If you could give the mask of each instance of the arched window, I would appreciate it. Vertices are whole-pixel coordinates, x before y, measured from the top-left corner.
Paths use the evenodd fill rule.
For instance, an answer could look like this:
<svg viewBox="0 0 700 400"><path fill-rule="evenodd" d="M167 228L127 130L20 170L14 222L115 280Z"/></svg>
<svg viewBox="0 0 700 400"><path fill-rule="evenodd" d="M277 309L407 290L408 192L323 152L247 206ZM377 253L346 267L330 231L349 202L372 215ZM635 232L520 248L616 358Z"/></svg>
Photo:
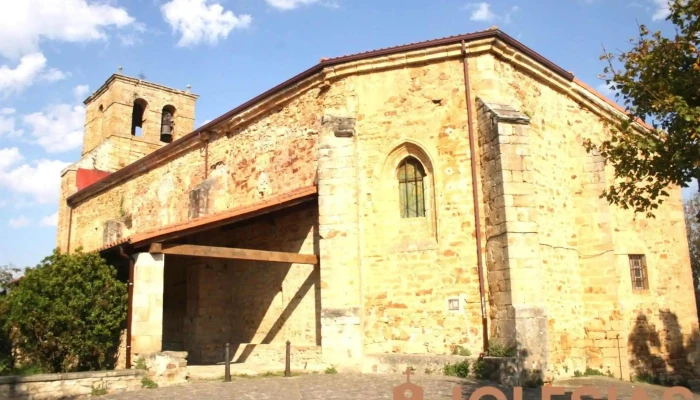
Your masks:
<svg viewBox="0 0 700 400"><path fill-rule="evenodd" d="M401 214L401 218L410 218L425 217L425 196L424 179L426 174L422 164L414 157L409 156L402 160L398 168L397 178L399 185L399 194Z"/></svg>
<svg viewBox="0 0 700 400"><path fill-rule="evenodd" d="M148 103L144 100L139 98L134 101L133 109L132 114L132 121L131 134L134 136L142 136L142 131L145 112Z"/></svg>
<svg viewBox="0 0 700 400"><path fill-rule="evenodd" d="M160 138L161 142L167 143L171 143L173 137L174 119L176 110L174 106L170 105L163 106L161 117L161 131Z"/></svg>

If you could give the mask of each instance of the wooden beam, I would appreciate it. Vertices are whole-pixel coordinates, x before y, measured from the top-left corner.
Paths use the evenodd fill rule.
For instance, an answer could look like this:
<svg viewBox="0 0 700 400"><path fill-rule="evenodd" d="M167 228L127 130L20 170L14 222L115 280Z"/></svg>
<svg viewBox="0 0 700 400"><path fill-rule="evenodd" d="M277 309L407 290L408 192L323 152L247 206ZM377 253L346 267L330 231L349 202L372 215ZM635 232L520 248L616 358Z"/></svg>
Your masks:
<svg viewBox="0 0 700 400"><path fill-rule="evenodd" d="M318 256L311 254L303 254L284 252L279 252L234 248L194 245L164 245L160 243L154 243L150 245L149 252L154 253L168 254L190 256L245 260L274 262L285 263L314 264L318 264Z"/></svg>

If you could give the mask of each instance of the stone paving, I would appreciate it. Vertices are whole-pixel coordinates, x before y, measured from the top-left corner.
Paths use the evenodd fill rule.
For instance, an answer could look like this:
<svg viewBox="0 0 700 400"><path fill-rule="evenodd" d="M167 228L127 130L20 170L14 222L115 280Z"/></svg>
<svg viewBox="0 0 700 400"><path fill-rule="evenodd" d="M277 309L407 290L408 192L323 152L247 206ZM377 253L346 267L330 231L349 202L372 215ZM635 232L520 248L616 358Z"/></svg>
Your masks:
<svg viewBox="0 0 700 400"><path fill-rule="evenodd" d="M192 399L214 399L218 400L235 399L337 400L364 399L393 399L392 392L394 387L405 382L405 376L376 374L341 374L335 375L311 374L288 378L278 377L256 377L252 378L234 377L231 382L213 381L195 381L185 385L154 389L143 389L138 391L102 396L106 400L134 399L165 399L169 400ZM614 387L617 393L616 399L632 399L632 394L635 388L643 388L648 395L648 400L663 400L664 387L642 384L632 384L609 378L578 378L562 381L556 381L552 386L565 388L566 394L562 396L551 396L552 400L568 400L576 388L592 386L598 388L602 393L604 398L608 398L608 388ZM462 385L462 399L467 399L477 389L484 386L494 386L502 390L508 400L513 400L513 389L481 381L440 376L421 375L411 377L411 381L421 386L424 390L424 400L451 399L453 387ZM542 400L542 388L523 388L523 400ZM483 399L490 400L495 398L484 395ZM700 395L693 394L694 399L700 400ZM583 396L583 398L593 399L594 397Z"/></svg>

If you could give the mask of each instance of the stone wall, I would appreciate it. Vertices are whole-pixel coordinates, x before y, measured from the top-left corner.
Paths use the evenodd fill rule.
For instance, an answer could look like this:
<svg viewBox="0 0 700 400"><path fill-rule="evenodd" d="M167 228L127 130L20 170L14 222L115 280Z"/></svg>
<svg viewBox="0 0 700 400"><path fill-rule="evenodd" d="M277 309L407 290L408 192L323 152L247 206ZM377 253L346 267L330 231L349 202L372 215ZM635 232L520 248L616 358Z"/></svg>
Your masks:
<svg viewBox="0 0 700 400"><path fill-rule="evenodd" d="M190 219L190 193L206 185L209 201L205 213L213 213L251 204L263 198L310 186L315 182L317 134L321 116L317 90L305 91L280 110L270 111L232 131L212 135L207 143L197 141L185 150L147 172L96 195L77 205L73 210L71 250L81 246L87 251L103 246L102 235L105 221L129 218L131 224L124 229L122 236ZM58 237L63 237L68 224L60 217ZM205 155L209 162L205 166Z"/></svg>
<svg viewBox="0 0 700 400"><path fill-rule="evenodd" d="M613 179L612 166L604 166L600 157L585 152L582 145L584 139L600 140L608 133L601 118L557 89L506 62L493 58L492 62L498 85L486 94L494 101L509 104L530 118L529 133L536 198L540 256L545 268L542 278L549 324L551 376L569 376L588 367L628 378L646 368L678 374L682 370L689 371L694 356L697 331L697 320L683 219L680 188L670 188L671 198L657 210L656 220L608 205L600 195ZM650 288L644 292L632 291L628 259L628 254L646 254ZM523 281L510 281L517 285Z"/></svg>
<svg viewBox="0 0 700 400"><path fill-rule="evenodd" d="M164 350L186 350L189 354L188 362L196 364L224 362L224 346L227 341L231 344L231 355L236 354L236 362L246 361L254 347L242 352L247 345L283 345L288 339L295 347L320 346L320 290L318 269L311 265L205 258L194 258L166 255L163 335ZM250 222L193 237L189 242L194 244L310 254L317 254L316 204L309 204L257 218ZM284 356L284 346L277 348Z"/></svg>
<svg viewBox="0 0 700 400"><path fill-rule="evenodd" d="M423 354L451 354L454 345L462 344L475 354L480 351L482 329L475 240L475 228L469 158L469 150L462 64L457 59L396 68L377 69L373 74L351 75L334 84L330 95L343 92L346 103L335 107L349 109L356 120L357 201L359 205L359 261L343 267L361 271L363 350L366 354L396 353ZM417 158L426 170L426 217L400 219L396 167L408 155ZM337 209L341 210L355 200L343 193L334 197ZM448 310L448 299L458 300L458 310Z"/></svg>
<svg viewBox="0 0 700 400"><path fill-rule="evenodd" d="M87 398L96 390L105 389L107 394L138 390L142 387L142 378L147 375L145 370L133 370L109 371L35 375L23 377L12 376L0 377L0 398L7 399L70 399Z"/></svg>

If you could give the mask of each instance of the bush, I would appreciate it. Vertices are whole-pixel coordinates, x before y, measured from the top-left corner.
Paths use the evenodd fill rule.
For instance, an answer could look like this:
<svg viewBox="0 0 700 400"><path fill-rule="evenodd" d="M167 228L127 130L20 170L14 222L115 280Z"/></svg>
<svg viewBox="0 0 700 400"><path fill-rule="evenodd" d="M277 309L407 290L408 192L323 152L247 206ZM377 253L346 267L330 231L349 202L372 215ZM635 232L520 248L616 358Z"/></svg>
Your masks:
<svg viewBox="0 0 700 400"><path fill-rule="evenodd" d="M479 379L485 380L490 379L493 372L482 358L480 358L473 364L473 371L475 376Z"/></svg>
<svg viewBox="0 0 700 400"><path fill-rule="evenodd" d="M142 388L153 389L158 388L158 387L157 383L156 383L149 378L147 377L143 377L142 380Z"/></svg>
<svg viewBox="0 0 700 400"><path fill-rule="evenodd" d="M335 367L332 366L327 368L326 367L325 374L337 374L337 369L336 371Z"/></svg>
<svg viewBox="0 0 700 400"><path fill-rule="evenodd" d="M517 354L517 349L514 347L509 347L507 348L500 343L491 341L490 340L488 348L488 355L492 357L515 357Z"/></svg>
<svg viewBox="0 0 700 400"><path fill-rule="evenodd" d="M454 347L453 351L453 355L467 356L471 356L471 354L470 350L460 345L458 345Z"/></svg>
<svg viewBox="0 0 700 400"><path fill-rule="evenodd" d="M24 278L7 295L9 310L6 328L12 328L13 344L26 360L50 373L109 369L114 366L120 340L121 327L126 318L127 298L127 286L117 279L115 270L96 253L82 253L79 248L74 254L62 254L55 250L51 256L47 257L35 268L27 270Z"/></svg>
<svg viewBox="0 0 700 400"><path fill-rule="evenodd" d="M469 362L465 360L459 363L453 364L446 364L443 371L445 375L450 376L455 376L459 377L464 378L468 377L469 371L469 366L470 368Z"/></svg>

